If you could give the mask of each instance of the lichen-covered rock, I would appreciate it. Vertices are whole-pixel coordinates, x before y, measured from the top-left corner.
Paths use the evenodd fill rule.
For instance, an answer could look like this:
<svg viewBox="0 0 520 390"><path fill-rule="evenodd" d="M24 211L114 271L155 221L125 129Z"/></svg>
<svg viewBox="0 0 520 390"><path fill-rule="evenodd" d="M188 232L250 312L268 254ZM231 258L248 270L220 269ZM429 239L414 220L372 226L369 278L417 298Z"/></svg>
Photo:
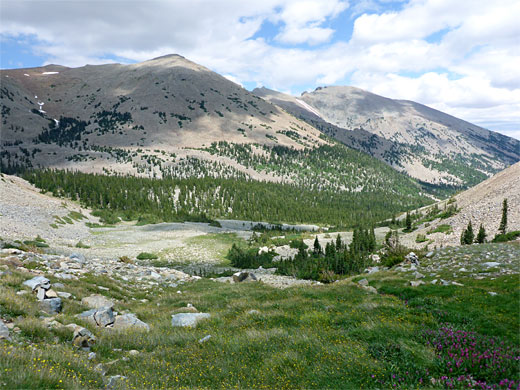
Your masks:
<svg viewBox="0 0 520 390"><path fill-rule="evenodd" d="M172 326L177 327L193 327L201 320L212 317L209 313L181 313L172 315Z"/></svg>
<svg viewBox="0 0 520 390"><path fill-rule="evenodd" d="M139 329L149 331L149 325L142 321L138 319L136 315L131 313L120 315L115 317L113 328L121 330L132 329Z"/></svg>
<svg viewBox="0 0 520 390"><path fill-rule="evenodd" d="M44 313L52 315L60 313L62 309L62 303L61 298L52 298L48 299L45 299L41 301L40 302L40 307Z"/></svg>

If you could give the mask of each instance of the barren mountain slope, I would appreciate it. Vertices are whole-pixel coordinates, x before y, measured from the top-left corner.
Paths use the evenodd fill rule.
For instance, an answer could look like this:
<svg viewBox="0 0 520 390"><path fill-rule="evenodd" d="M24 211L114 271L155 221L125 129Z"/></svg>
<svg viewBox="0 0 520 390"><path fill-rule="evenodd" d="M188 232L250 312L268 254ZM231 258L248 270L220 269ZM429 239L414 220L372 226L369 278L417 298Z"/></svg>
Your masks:
<svg viewBox="0 0 520 390"><path fill-rule="evenodd" d="M303 93L299 99L264 89L254 89L254 93L283 107L288 111L314 125L327 134L350 146L357 147L422 181L435 184L445 184L466 187L477 183L520 159L520 141L490 131L415 102L389 99L352 87L321 87L310 93ZM367 133L373 135L371 139Z"/></svg>
<svg viewBox="0 0 520 390"><path fill-rule="evenodd" d="M406 235L404 241L410 245L414 245L417 234L424 234L429 239L434 240L433 245L459 245L461 234L471 220L475 234L476 234L481 223L486 230L489 241L498 233L502 212L502 204L504 199L508 199L508 231L520 230L520 163L516 163L474 187L455 196L455 203L460 210L454 215L446 219L439 219L434 221L428 226L422 225L418 230ZM428 234L441 225L450 225L452 233L446 234L441 232ZM446 202L442 202L439 209L443 209ZM419 246L427 245L424 243Z"/></svg>
<svg viewBox="0 0 520 390"><path fill-rule="evenodd" d="M114 64L73 68L51 65L39 68L8 70L1 71L2 135L3 161L13 164L31 161L34 166L73 167L86 171L100 171L109 164L113 170L143 174L143 166L157 165L149 161L156 158L166 165L174 165L194 154L199 160L213 162L214 158L207 152L193 149L207 147L213 142L226 141L231 143L290 146L297 149L325 144L317 130L223 77L178 55L169 55L140 63L129 65ZM160 169L148 169L148 175L160 175ZM248 173L244 167L231 164L235 169Z"/></svg>

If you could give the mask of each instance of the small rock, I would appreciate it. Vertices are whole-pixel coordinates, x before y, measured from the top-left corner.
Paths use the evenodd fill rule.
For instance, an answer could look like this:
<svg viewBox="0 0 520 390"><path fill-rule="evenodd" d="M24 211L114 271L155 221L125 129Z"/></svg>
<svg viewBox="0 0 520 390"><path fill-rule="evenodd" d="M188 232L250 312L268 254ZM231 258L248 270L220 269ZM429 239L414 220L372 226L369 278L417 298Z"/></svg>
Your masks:
<svg viewBox="0 0 520 390"><path fill-rule="evenodd" d="M378 292L376 288L372 286L362 286L362 288L372 293L376 293L377 294Z"/></svg>
<svg viewBox="0 0 520 390"><path fill-rule="evenodd" d="M105 291L109 291L109 288L102 286L98 286L97 285L98 289Z"/></svg>
<svg viewBox="0 0 520 390"><path fill-rule="evenodd" d="M37 289L36 288L40 287L46 290L50 289L51 285L50 280L46 278L43 276L38 276L36 277L31 279L24 282L23 281L23 285L27 286L33 290L33 291Z"/></svg>
<svg viewBox="0 0 520 390"><path fill-rule="evenodd" d="M366 278L359 280L357 283L362 286L368 286L369 283L367 279Z"/></svg>
<svg viewBox="0 0 520 390"><path fill-rule="evenodd" d="M425 277L426 276L416 271L414 274L415 279L421 279Z"/></svg>
<svg viewBox="0 0 520 390"><path fill-rule="evenodd" d="M374 266L376 267L370 267L365 270L369 274L371 274L379 272L380 270L378 266Z"/></svg>
<svg viewBox="0 0 520 390"><path fill-rule="evenodd" d="M94 345L96 341L96 337L87 329L82 327L77 327L73 335L73 339L72 341L74 345L80 348L89 348Z"/></svg>
<svg viewBox="0 0 520 390"><path fill-rule="evenodd" d="M90 352L88 355L88 360L92 360L96 358L96 353L94 352Z"/></svg>
<svg viewBox="0 0 520 390"><path fill-rule="evenodd" d="M201 344L207 341L213 336L210 335L208 335L199 340L199 344L200 342Z"/></svg>
<svg viewBox="0 0 520 390"><path fill-rule="evenodd" d="M414 280L416 281L410 281L410 285L413 287L417 287L421 285L425 284L424 281L418 280Z"/></svg>
<svg viewBox="0 0 520 390"><path fill-rule="evenodd" d="M59 297L67 299L71 297L72 295L72 294L65 292L57 292L57 294Z"/></svg>
<svg viewBox="0 0 520 390"><path fill-rule="evenodd" d="M139 351L135 350L132 350L128 351L128 354L132 356L134 356L139 355Z"/></svg>
<svg viewBox="0 0 520 390"><path fill-rule="evenodd" d="M93 294L88 297L83 298L81 302L82 304L87 306L87 307L95 309L105 307L113 307L115 303L111 300L102 295L97 294Z"/></svg>
<svg viewBox="0 0 520 390"><path fill-rule="evenodd" d="M46 290L41 287L37 287L36 291L37 299L40 301L44 300L46 296Z"/></svg>
<svg viewBox="0 0 520 390"><path fill-rule="evenodd" d="M458 286L464 286L464 285L455 281L454 281L450 283L453 285Z"/></svg>
<svg viewBox="0 0 520 390"><path fill-rule="evenodd" d="M126 379L126 376L116 375L114 376L109 377L106 387L106 389L112 389L117 386L117 384Z"/></svg>
<svg viewBox="0 0 520 390"><path fill-rule="evenodd" d="M1 321L0 322L0 339L2 339L11 340L10 336L10 332L8 327Z"/></svg>
<svg viewBox="0 0 520 390"><path fill-rule="evenodd" d="M492 295L490 296L494 296L499 295L495 292L489 291L488 294Z"/></svg>
<svg viewBox="0 0 520 390"><path fill-rule="evenodd" d="M16 291L16 295L24 295L28 293L29 292L25 290L21 290L17 292Z"/></svg>
<svg viewBox="0 0 520 390"><path fill-rule="evenodd" d="M437 279L433 279L430 283L435 285L436 284L438 280Z"/></svg>
<svg viewBox="0 0 520 390"><path fill-rule="evenodd" d="M257 310L253 309L251 310L250 310L246 313L250 315L256 315L261 313Z"/></svg>
<svg viewBox="0 0 520 390"><path fill-rule="evenodd" d="M208 313L181 313L172 315L172 326L177 327L194 327L199 321L203 319L210 318L211 315Z"/></svg>
<svg viewBox="0 0 520 390"><path fill-rule="evenodd" d="M62 303L61 298L52 298L48 299L43 299L40 303L41 310L50 315L60 313L62 309Z"/></svg>
<svg viewBox="0 0 520 390"><path fill-rule="evenodd" d="M45 294L46 298L58 298L58 294L52 289L48 289L50 290L47 290Z"/></svg>
<svg viewBox="0 0 520 390"><path fill-rule="evenodd" d="M433 257L434 253L435 252L432 251L428 252L425 256L426 258L430 258Z"/></svg>
<svg viewBox="0 0 520 390"><path fill-rule="evenodd" d="M484 266L489 268L498 266L501 264L497 262L487 262L482 264L484 265Z"/></svg>

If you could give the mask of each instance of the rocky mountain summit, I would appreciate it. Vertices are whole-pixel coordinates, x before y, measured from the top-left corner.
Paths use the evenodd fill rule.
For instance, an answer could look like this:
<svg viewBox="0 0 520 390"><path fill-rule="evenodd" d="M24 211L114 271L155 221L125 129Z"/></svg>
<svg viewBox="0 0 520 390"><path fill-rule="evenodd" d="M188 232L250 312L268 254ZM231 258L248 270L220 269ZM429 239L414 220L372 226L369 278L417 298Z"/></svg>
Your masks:
<svg viewBox="0 0 520 390"><path fill-rule="evenodd" d="M21 164L46 167L75 168L90 172L104 172L104 168L119 172L162 176L160 166L181 166L191 159L199 160L201 164L219 163L250 174L255 172L226 159L217 159L203 149L215 142L224 141L232 143L289 146L298 149L324 144L319 131L225 78L178 55L168 55L132 65L112 64L71 68L55 65L26 69L2 70L0 74L2 84L0 97L2 106L2 160L4 164Z"/></svg>
<svg viewBox="0 0 520 390"><path fill-rule="evenodd" d="M476 184L491 175L520 160L520 145L519 141L472 124L416 102L390 99L353 87L332 86L318 88L311 92L305 92L298 98L264 88L258 88L252 91L259 96L278 105L294 115L306 121L330 136L352 147L362 150L419 180L433 184L442 184L467 187Z"/></svg>

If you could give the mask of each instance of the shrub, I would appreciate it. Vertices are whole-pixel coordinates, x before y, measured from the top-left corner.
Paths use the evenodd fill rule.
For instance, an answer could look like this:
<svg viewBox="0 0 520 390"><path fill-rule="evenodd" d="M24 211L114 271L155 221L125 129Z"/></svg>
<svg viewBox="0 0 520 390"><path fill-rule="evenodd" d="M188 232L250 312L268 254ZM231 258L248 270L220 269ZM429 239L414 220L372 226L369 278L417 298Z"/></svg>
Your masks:
<svg viewBox="0 0 520 390"><path fill-rule="evenodd" d="M416 243L420 243L428 241L428 240L424 234L418 234L416 238Z"/></svg>
<svg viewBox="0 0 520 390"><path fill-rule="evenodd" d="M142 253L138 254L136 258L139 260L153 260L158 259L158 256L156 254L144 252L140 252Z"/></svg>
<svg viewBox="0 0 520 390"><path fill-rule="evenodd" d="M520 237L520 231L512 231L505 234L498 234L494 237L493 242L506 242L515 240L518 237Z"/></svg>

